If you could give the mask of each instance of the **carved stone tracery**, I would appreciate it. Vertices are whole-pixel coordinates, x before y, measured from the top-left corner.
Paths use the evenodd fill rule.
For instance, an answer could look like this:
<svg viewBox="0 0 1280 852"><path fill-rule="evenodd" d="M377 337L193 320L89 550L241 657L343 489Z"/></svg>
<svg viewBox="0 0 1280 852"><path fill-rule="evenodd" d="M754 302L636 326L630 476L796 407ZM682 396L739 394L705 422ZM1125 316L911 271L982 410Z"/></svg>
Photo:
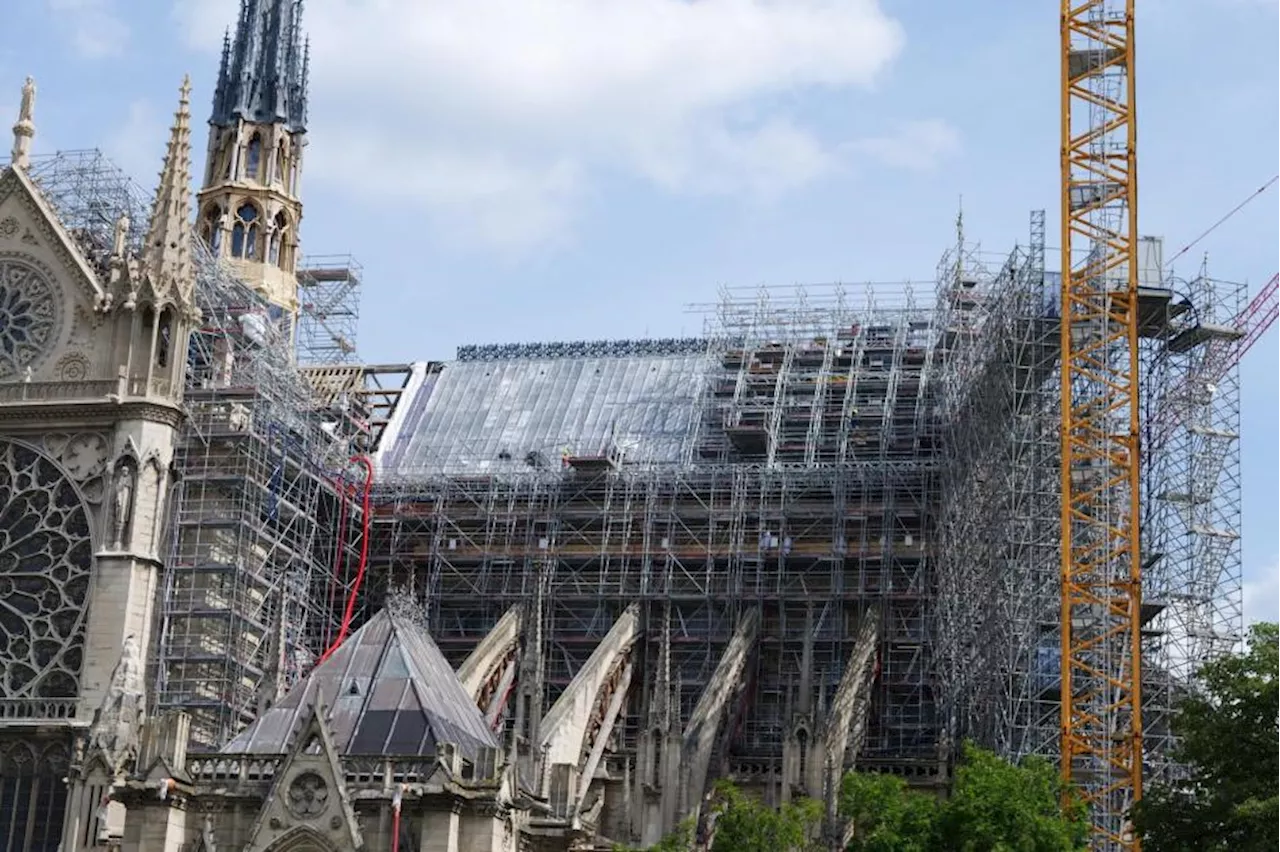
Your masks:
<svg viewBox="0 0 1280 852"><path fill-rule="evenodd" d="M89 512L78 490L62 469L47 456L23 444L0 440L0 697L7 699L73 699L78 695L83 657L84 628L92 555Z"/></svg>
<svg viewBox="0 0 1280 852"><path fill-rule="evenodd" d="M312 772L305 772L296 777L289 787L287 795L287 806L294 815L303 818L313 818L323 813L326 809L329 793L328 786L321 776Z"/></svg>
<svg viewBox="0 0 1280 852"><path fill-rule="evenodd" d="M61 317L61 305L50 275L32 260L21 255L0 253L0 381L21 375L28 367L36 367L50 352L57 341Z"/></svg>

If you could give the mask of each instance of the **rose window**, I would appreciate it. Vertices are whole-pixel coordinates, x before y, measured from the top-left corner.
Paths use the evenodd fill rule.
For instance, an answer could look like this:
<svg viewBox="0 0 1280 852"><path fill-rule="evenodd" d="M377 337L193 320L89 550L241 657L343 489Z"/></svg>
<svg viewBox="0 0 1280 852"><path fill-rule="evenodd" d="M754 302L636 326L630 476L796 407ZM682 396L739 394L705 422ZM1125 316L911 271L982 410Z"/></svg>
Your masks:
<svg viewBox="0 0 1280 852"><path fill-rule="evenodd" d="M71 480L52 460L30 447L0 440L0 699L56 699L77 697L83 653L83 631L92 559L89 512Z"/></svg>
<svg viewBox="0 0 1280 852"><path fill-rule="evenodd" d="M0 257L0 379L9 378L19 375L29 366L34 366L51 348L56 339L57 321L57 302L53 288L47 277L32 265L13 257Z"/></svg>

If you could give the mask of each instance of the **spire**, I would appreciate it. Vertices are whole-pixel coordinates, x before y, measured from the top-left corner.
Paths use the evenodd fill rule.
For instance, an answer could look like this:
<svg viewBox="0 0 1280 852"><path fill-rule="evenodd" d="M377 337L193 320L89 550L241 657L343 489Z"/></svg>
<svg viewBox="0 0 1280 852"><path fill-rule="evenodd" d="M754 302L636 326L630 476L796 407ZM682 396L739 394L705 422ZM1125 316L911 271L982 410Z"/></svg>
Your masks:
<svg viewBox="0 0 1280 852"><path fill-rule="evenodd" d="M190 83L189 76L184 78L180 91L180 100L169 139L143 250L142 263L154 289L159 293L175 287L184 295L189 291L192 279L190 256L191 225L190 220Z"/></svg>
<svg viewBox="0 0 1280 852"><path fill-rule="evenodd" d="M259 123L283 123L292 132L304 132L306 122L307 50L303 42L301 22L304 0L242 0L234 39L225 39L210 124L228 126L238 119Z"/></svg>
<svg viewBox="0 0 1280 852"><path fill-rule="evenodd" d="M22 91L21 103L17 121L13 127L14 140L11 153L13 166L24 168L29 167L29 151L31 140L35 133L35 127L33 118L36 92L36 87L33 77L27 76Z"/></svg>

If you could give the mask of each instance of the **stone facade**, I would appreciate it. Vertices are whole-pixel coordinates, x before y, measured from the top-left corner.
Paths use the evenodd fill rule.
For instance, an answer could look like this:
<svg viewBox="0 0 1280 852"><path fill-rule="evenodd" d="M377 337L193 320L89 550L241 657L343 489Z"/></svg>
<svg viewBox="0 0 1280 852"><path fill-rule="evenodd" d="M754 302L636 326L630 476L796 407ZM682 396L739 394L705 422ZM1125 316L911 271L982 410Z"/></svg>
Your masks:
<svg viewBox="0 0 1280 852"><path fill-rule="evenodd" d="M55 849L70 807L64 777L86 759L97 759L106 772L123 772L132 762L144 713L141 650L149 644L161 560L162 526L175 434L179 426L187 338L197 318L188 252L190 179L188 88L184 86L144 244L127 245L128 220L120 221L109 246L65 229L27 171L35 123L35 83L27 80L16 126L12 165L0 172L0 530L0 593L11 605L2 625L0 707L0 769L6 799L17 805L2 842L10 849Z"/></svg>

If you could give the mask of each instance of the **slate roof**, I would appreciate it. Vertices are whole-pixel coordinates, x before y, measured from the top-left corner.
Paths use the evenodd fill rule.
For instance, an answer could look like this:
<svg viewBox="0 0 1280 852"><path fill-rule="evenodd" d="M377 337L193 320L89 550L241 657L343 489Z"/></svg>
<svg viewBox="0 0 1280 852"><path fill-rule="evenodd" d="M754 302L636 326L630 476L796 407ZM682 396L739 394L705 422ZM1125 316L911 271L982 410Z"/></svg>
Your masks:
<svg viewBox="0 0 1280 852"><path fill-rule="evenodd" d="M435 754L437 743L453 743L467 757L474 757L480 747L497 748L500 744L427 631L406 616L383 610L355 633L275 705L222 749L224 753L282 754L289 751L295 733L305 721L310 706L320 697L328 710L328 724L339 755L395 756Z"/></svg>

